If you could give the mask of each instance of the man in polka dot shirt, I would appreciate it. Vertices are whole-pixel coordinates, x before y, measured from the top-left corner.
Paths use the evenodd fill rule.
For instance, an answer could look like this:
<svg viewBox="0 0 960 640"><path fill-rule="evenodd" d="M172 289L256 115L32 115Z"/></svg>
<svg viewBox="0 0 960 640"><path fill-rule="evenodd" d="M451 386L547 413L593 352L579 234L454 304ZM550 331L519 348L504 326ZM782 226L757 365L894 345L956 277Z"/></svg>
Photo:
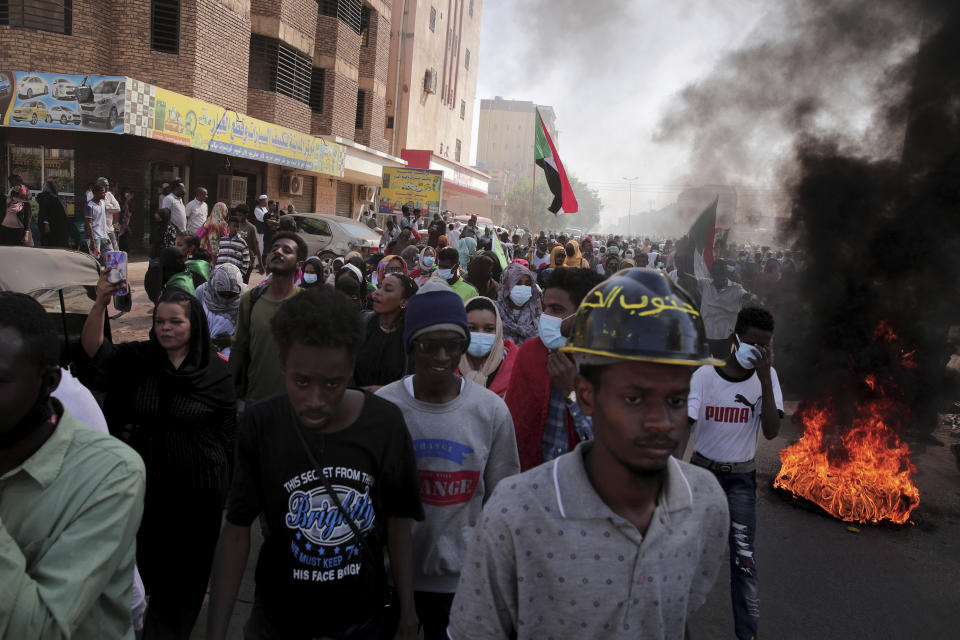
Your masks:
<svg viewBox="0 0 960 640"><path fill-rule="evenodd" d="M703 604L717 576L724 551L730 518L724 494L712 473L677 460L672 454L681 452L689 434L686 410L690 378L693 366L723 364L710 358L699 316L684 293L663 275L647 269L629 269L595 287L580 306L571 344L564 348L578 363L576 390L583 412L593 418L594 440L581 443L574 451L500 483L487 504L465 561L447 629L451 640L490 638L685 638L687 617Z"/></svg>

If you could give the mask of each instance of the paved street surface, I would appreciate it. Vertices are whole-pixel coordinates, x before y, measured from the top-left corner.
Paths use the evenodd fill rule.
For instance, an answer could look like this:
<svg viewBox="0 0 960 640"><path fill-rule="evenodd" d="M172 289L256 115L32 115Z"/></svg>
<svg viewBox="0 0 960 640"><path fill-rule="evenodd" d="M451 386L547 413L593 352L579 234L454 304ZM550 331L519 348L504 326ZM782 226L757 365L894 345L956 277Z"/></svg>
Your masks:
<svg viewBox="0 0 960 640"><path fill-rule="evenodd" d="M842 639L898 640L916 638L944 639L956 637L960 608L960 474L948 447L960 437L944 426L934 433L935 442L914 453L921 502L913 516L915 524L899 528L884 526L858 526L859 532L850 531L847 524L794 506L769 488L780 463L777 452L798 436L790 415L786 415L780 437L770 442L761 439L758 455L758 557L760 572L761 630L763 637L779 640ZM706 604L689 622L694 639L734 639L729 597L729 573L726 559L717 582ZM116 341L144 339L149 331L151 304L141 289L147 261L138 260L130 264L129 277L135 287L133 311L111 322ZM253 578L256 557L261 541L258 526L253 526L253 546L228 637L240 639L253 599ZM204 638L206 604L191 638Z"/></svg>

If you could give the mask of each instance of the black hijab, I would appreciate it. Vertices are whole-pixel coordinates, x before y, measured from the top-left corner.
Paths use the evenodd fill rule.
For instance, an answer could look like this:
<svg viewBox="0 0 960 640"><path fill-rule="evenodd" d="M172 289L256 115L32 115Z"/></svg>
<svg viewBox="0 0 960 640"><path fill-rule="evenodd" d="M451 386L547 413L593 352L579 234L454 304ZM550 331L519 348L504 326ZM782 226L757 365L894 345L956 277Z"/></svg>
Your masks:
<svg viewBox="0 0 960 640"><path fill-rule="evenodd" d="M206 315L199 300L193 296L179 289L173 288L166 291L161 297L153 313L154 323L156 318L156 308L163 303L176 303L182 305L189 305L189 316L191 332L188 355L179 368L174 368L164 348L159 344L154 329L150 329L149 342L151 355L155 356L163 378L179 391L209 406L219 409L235 410L235 395L231 377L225 362L213 351Z"/></svg>

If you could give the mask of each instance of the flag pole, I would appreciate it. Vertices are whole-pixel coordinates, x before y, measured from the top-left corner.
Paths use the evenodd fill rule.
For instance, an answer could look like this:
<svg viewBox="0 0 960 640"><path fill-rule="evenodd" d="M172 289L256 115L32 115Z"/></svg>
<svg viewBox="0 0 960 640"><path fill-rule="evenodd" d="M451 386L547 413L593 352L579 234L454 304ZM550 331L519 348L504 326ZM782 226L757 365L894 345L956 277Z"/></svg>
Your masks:
<svg viewBox="0 0 960 640"><path fill-rule="evenodd" d="M536 174L536 134L539 123L538 109L535 105L534 114L534 127L533 131L534 137L534 159L532 175L531 200L531 249L529 257L531 268L536 255L535 214L535 196Z"/></svg>

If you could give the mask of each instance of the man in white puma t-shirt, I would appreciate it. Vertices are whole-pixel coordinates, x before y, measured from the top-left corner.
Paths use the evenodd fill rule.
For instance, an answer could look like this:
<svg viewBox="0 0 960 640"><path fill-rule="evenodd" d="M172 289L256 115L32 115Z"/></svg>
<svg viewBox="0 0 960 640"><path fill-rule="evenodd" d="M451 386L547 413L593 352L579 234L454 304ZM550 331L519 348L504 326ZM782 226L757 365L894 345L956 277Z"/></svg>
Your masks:
<svg viewBox="0 0 960 640"><path fill-rule="evenodd" d="M759 613L758 582L754 543L756 526L756 470L755 457L760 429L768 440L777 436L783 414L783 398L776 372L772 366L774 319L767 310L757 307L746 307L739 312L731 339L736 350L730 353L722 367L702 366L692 375L688 403L688 418L695 423L693 463L713 472L727 496L730 515L730 552L732 597L736 636L741 640L757 639Z"/></svg>

